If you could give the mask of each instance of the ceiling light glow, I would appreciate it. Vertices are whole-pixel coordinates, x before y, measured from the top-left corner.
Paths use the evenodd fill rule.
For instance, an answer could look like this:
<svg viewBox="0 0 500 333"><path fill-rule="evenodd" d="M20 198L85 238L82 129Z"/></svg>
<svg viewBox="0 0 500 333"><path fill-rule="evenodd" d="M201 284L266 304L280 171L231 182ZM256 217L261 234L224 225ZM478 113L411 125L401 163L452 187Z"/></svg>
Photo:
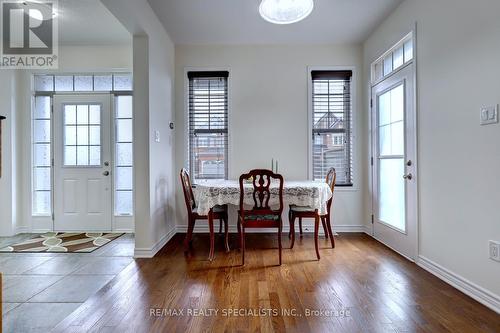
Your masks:
<svg viewBox="0 0 500 333"><path fill-rule="evenodd" d="M276 24L289 24L299 22L308 16L312 11L314 7L313 0L262 0L259 9L260 15L267 21Z"/></svg>

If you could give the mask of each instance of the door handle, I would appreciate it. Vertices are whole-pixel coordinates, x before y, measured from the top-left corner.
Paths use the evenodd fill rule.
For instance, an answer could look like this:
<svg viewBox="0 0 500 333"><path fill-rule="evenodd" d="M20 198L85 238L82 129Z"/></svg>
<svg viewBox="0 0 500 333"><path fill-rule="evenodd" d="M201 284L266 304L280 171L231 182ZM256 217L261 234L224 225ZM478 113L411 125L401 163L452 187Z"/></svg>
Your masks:
<svg viewBox="0 0 500 333"><path fill-rule="evenodd" d="M110 172L109 174L109 171L104 171L103 174L105 176L109 176Z"/></svg>
<svg viewBox="0 0 500 333"><path fill-rule="evenodd" d="M410 173L406 175L403 175L403 179L407 180L411 180L413 177L414 176Z"/></svg>

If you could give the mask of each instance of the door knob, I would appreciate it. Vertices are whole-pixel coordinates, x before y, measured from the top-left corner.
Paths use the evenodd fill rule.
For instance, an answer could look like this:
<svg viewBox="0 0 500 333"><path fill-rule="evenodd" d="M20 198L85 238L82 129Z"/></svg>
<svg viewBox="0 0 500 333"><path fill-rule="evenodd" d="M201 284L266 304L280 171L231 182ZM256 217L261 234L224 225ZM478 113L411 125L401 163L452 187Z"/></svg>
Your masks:
<svg viewBox="0 0 500 333"><path fill-rule="evenodd" d="M403 175L403 179L410 180L413 178L412 174L410 173L406 175Z"/></svg>
<svg viewBox="0 0 500 333"><path fill-rule="evenodd" d="M104 171L103 174L105 176L109 176L109 171Z"/></svg>

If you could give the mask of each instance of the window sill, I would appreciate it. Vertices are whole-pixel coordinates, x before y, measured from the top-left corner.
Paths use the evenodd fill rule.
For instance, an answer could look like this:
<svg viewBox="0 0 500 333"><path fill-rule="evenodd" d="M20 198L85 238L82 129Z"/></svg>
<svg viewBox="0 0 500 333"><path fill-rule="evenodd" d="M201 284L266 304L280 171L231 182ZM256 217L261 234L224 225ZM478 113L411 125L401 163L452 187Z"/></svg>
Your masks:
<svg viewBox="0 0 500 333"><path fill-rule="evenodd" d="M336 186L334 190L334 192L358 192L359 190L359 188L350 186Z"/></svg>

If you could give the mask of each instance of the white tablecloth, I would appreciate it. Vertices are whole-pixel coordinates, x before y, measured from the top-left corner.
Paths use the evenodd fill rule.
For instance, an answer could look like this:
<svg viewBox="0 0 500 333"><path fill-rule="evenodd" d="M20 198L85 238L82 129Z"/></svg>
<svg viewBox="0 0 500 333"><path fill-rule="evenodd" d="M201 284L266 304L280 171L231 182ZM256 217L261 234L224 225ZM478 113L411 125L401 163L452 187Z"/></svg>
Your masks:
<svg viewBox="0 0 500 333"><path fill-rule="evenodd" d="M308 206L318 210L320 214L327 214L327 202L332 196L331 190L325 182L305 181L285 181L283 190L284 208L286 212L286 205ZM216 181L198 181L193 190L198 212L201 215L207 215L210 209L217 205L239 205L240 195L240 190L238 181L227 180L223 181L218 180ZM278 184L273 182L270 187L271 195L270 205L276 205L279 199L277 195L278 189ZM245 188L249 188L245 192L244 203L253 206L254 204L252 196L252 184L245 184Z"/></svg>

